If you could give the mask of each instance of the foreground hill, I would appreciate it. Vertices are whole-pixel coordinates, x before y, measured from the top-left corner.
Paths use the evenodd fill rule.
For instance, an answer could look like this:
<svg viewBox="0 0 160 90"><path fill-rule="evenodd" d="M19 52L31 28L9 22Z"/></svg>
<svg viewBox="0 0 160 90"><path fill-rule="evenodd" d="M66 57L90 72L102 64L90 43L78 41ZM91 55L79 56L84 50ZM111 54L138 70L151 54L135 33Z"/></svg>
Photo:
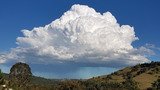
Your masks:
<svg viewBox="0 0 160 90"><path fill-rule="evenodd" d="M100 76L98 77L89 79L89 81L100 82L113 82L122 83L126 81L127 79L131 79L132 81L136 82L138 87L141 89L146 89L150 87L152 87L152 85L156 80L160 79L160 62L150 62L152 63L147 63L141 64L131 67L127 67L121 70L115 72L109 75Z"/></svg>
<svg viewBox="0 0 160 90"><path fill-rule="evenodd" d="M12 85L12 82L9 83L8 86L9 87L13 88L13 90L160 90L160 62L150 62L152 63L147 63L136 65L137 66L127 67L125 68L115 72L108 75L98 76L100 77L94 77L90 79L86 80L65 80L47 79L39 77L33 76L30 77L30 82L29 82L24 85ZM4 78L5 80L4 85L6 81L11 81L9 80L9 76L8 74L4 74ZM13 86L10 86L11 85Z"/></svg>

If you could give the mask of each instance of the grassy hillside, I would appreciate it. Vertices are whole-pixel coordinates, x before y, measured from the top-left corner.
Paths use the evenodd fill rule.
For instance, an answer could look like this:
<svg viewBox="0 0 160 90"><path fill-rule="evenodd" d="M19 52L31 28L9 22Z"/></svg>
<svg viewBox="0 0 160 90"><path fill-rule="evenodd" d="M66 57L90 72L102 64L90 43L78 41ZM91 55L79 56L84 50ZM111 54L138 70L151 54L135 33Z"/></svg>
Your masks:
<svg viewBox="0 0 160 90"><path fill-rule="evenodd" d="M109 75L97 77L96 78L92 78L90 79L91 81L100 82L114 82L121 83L125 81L126 81L127 78L131 78L134 81L138 83L138 87L141 89L146 89L152 86L152 83L158 79L160 79L160 62L154 62L150 63L147 63L138 65L131 67L127 67L121 70L115 72Z"/></svg>

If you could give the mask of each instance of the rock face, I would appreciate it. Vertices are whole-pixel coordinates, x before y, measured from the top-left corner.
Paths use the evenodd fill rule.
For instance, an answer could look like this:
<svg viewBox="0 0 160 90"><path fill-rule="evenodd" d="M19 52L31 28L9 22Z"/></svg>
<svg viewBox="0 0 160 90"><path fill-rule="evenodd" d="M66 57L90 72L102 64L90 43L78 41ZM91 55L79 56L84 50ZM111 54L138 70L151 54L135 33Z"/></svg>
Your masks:
<svg viewBox="0 0 160 90"><path fill-rule="evenodd" d="M27 84L28 82L29 84L30 78L32 75L31 70L28 64L19 62L20 63L16 63L15 66L14 64L10 70L9 78L10 82L10 83L14 85L14 84L17 85L22 86Z"/></svg>

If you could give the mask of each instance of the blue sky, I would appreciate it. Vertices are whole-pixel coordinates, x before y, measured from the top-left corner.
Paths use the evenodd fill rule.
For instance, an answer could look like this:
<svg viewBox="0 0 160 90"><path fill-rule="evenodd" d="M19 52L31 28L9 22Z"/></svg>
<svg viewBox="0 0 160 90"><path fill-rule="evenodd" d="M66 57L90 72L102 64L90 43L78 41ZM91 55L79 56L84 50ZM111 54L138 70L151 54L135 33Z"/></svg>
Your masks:
<svg viewBox="0 0 160 90"><path fill-rule="evenodd" d="M159 6L160 2L159 0L109 0L93 0L95 1L89 0L1 0L0 3L0 42L1 40L0 47L0 52L6 52L10 51L11 48L13 48L17 47L16 40L16 38L23 35L21 31L22 29L26 29L31 30L35 27L44 26L50 23L56 19L62 16L64 12L68 11L71 7L71 6L75 4L79 4L86 5L93 8L98 12L103 13L107 11L110 11L117 20L119 24L124 25L126 24L134 27L134 28L136 35L136 36L140 39L132 43L134 47L138 47L143 46L148 43L149 44L153 44L156 48L160 47L160 40L159 42L160 36L160 22L159 24L160 18L160 10L159 12L160 4ZM93 76L97 74L94 72L96 67L93 68L88 68L86 71L87 73L89 69L91 73L92 71ZM150 59L154 61L159 61L159 56L151 56ZM103 68L101 73L97 73L98 75L103 74L107 71ZM155 52L159 54L159 50L155 50ZM47 78L47 75L42 74L42 76L46 76ZM90 76L86 75L85 78ZM3 66L1 65L1 67L5 67Z"/></svg>
<svg viewBox="0 0 160 90"><path fill-rule="evenodd" d="M5 51L3 50L8 50L12 47L16 46L15 42L15 38L22 35L21 30L24 29L31 29L34 27L43 26L58 18L74 4L82 4L87 5L93 7L96 11L100 12L104 12L109 11L116 17L119 23L124 24L128 24L134 26L135 28L136 35L141 39L133 44L137 45L135 46L140 46L145 44L146 43L151 43L157 45L155 46L160 46L160 42L159 42L158 38L160 38L160 22L159 24L160 18L160 11L159 13L160 4L159 6L160 1L158 0L150 1L152 0L140 0L142 1L136 0L132 1L124 0L119 1L115 0L103 0L99 1L97 0L93 1L87 0L68 0L70 1L62 0L32 0L17 0L13 1L7 0L1 0L0 3L0 25L1 29L0 36L0 41L4 41L1 43L0 50Z"/></svg>

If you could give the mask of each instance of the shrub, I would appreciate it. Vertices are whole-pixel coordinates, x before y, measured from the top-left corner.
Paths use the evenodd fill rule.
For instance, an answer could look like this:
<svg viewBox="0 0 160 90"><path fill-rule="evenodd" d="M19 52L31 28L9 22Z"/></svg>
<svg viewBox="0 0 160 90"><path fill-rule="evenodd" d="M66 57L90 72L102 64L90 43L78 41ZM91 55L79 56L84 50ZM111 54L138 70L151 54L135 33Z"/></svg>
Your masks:
<svg viewBox="0 0 160 90"><path fill-rule="evenodd" d="M1 68L0 70L0 80L3 76L3 75L1 71Z"/></svg>
<svg viewBox="0 0 160 90"><path fill-rule="evenodd" d="M160 90L160 79L158 79L153 83L152 84L152 88L156 90Z"/></svg>
<svg viewBox="0 0 160 90"><path fill-rule="evenodd" d="M3 73L1 72L1 68L0 70L0 85L3 84Z"/></svg>
<svg viewBox="0 0 160 90"><path fill-rule="evenodd" d="M133 78L127 78L126 81L125 81L122 83L125 89L126 88L128 90L139 90L138 83L133 80L131 79Z"/></svg>

